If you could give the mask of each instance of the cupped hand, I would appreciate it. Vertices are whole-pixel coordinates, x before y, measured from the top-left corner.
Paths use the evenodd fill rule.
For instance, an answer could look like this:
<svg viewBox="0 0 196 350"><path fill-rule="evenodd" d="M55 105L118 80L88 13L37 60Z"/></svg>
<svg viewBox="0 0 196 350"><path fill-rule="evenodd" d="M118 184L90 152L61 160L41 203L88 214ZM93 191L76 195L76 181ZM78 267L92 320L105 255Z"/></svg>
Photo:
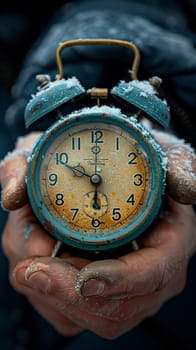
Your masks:
<svg viewBox="0 0 196 350"><path fill-rule="evenodd" d="M25 177L28 164L27 158L33 143L39 135L33 134L21 140L17 147L17 151L8 155L1 165L2 205L5 209L10 211L3 235L3 247L10 266L10 280L13 287L19 292L25 295L37 311L55 327L58 332L66 336L74 335L86 329L108 339L114 339L134 327L144 319L152 315L158 311L165 301L182 291L186 281L186 273L190 257L196 252L196 237L195 233L196 221L192 205L186 205L178 203L169 197L167 199L167 210L140 242L140 249L115 259L92 261L71 254L68 250L63 252L58 258L50 258L55 242L40 226L33 214L27 200L25 181ZM182 152L175 152L175 142L168 146L174 150L168 154L170 169L177 163L180 170L184 167L183 172L179 170L177 178L175 173L175 181L180 181L187 168L183 162ZM190 164L194 170L195 156L185 144L180 144ZM194 183L188 197L183 194L181 202L193 200L195 188ZM166 138L157 134L166 150ZM172 177L172 169L170 175L170 182ZM169 157L171 153L174 157Z"/></svg>
<svg viewBox="0 0 196 350"><path fill-rule="evenodd" d="M2 243L4 250L9 262L10 282L15 289L26 296L37 311L55 327L61 333L67 336L71 336L81 332L83 328L74 323L55 307L51 305L49 299L45 300L42 294L36 292L36 286L33 286L32 292L29 288L24 288L16 279L17 274L21 275L21 271L24 271L24 266L37 257L49 257L54 248L56 242L41 228L34 215L28 202L26 187L26 174L28 166L28 160L30 156L32 148L34 144L40 136L40 133L33 133L25 137L21 137L18 142L15 150L7 155L1 164L0 172L0 176L2 188L2 207L9 212L8 218L4 230L2 237ZM71 271L73 267L69 260L67 270ZM62 257L65 258L71 254L65 252ZM66 260L58 259L62 263L66 266ZM75 273L78 273L78 267L75 267ZM37 288L40 292L41 285ZM79 260L79 268L81 268L80 262Z"/></svg>

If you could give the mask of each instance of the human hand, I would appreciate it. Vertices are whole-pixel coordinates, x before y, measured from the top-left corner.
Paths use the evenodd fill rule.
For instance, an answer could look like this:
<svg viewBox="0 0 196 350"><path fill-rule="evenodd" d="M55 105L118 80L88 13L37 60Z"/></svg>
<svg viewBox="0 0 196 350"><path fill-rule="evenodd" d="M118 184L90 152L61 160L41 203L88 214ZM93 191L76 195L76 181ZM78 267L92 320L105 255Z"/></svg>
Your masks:
<svg viewBox="0 0 196 350"><path fill-rule="evenodd" d="M166 192L176 201L183 204L196 204L196 153L189 144L185 144L183 140L178 138L173 135L163 132L158 131L152 128L151 133L154 137L160 144L163 150L165 150L168 159L167 172L167 177L166 181L167 183Z"/></svg>
<svg viewBox="0 0 196 350"><path fill-rule="evenodd" d="M46 257L50 256L55 244L55 240L48 236L44 230L39 225L28 203L25 178L28 166L28 157L30 156L33 145L40 135L39 133L33 133L24 138L20 138L15 151L7 155L5 160L1 164L1 170L0 174L2 187L6 189L2 191L2 207L9 212L8 219L3 233L2 242L4 250L9 262L10 280L12 286L19 292L25 295L29 301L40 314L58 329L59 332L67 336L71 336L81 332L82 328L78 326L61 313L57 308L49 306L50 302L48 298L46 302L44 297L39 292L41 289L41 285L39 285L37 294L35 284L35 290L26 289L16 282L15 277L15 272L17 272L17 264L19 264L19 275L21 272L20 263L26 263L30 260L25 260L29 257L37 257L39 256ZM63 253L63 263L66 267L66 258L70 254ZM72 271L72 265L69 260L67 270Z"/></svg>
<svg viewBox="0 0 196 350"><path fill-rule="evenodd" d="M61 333L65 335L74 335L84 329L88 329L106 338L115 338L127 331L147 317L155 313L167 299L172 297L183 289L186 278L186 272L189 260L196 248L195 227L196 222L194 213L190 205L181 205L168 198L168 210L154 227L144 238L140 245L140 250L117 258L92 262L72 255L68 252L63 252L59 258L51 258L50 255L54 245L54 241L39 225L26 201L24 193L26 165L25 156L19 152L5 160L1 167L1 181L4 186L2 197L2 204L7 210L19 208L10 213L3 235L3 246L10 264L10 280L14 288L25 295L42 316L46 318ZM20 146L23 150L27 142L30 148L34 136L32 135L23 140ZM9 179L11 175L11 186L6 183L5 178ZM188 160L194 164L194 156ZM188 154L188 148L183 151ZM24 185L20 191L20 185Z"/></svg>

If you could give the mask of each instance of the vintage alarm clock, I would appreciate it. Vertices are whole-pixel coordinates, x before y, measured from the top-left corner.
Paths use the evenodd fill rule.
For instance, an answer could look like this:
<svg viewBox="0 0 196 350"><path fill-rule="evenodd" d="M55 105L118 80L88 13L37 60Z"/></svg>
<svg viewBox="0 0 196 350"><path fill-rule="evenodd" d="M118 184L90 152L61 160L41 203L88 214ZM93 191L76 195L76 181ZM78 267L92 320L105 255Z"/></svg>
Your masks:
<svg viewBox="0 0 196 350"><path fill-rule="evenodd" d="M160 127L167 128L169 124L170 115L167 103L158 97L157 88L161 80L157 77L152 78L148 81L139 81L137 77L140 55L138 48L133 44L127 41L104 39L79 39L65 42L59 45L56 51L58 74L55 81L51 81L49 76L45 75L36 76L39 83L38 92L34 95L26 106L25 115L26 128L46 129L37 142L32 152L27 177L27 187L29 199L36 216L47 232L59 241L81 250L97 252L106 251L121 247L136 240L139 236L145 232L159 214L165 190L166 166L166 158L161 148L141 122L142 117L148 118ZM120 45L131 49L133 58L130 82L121 81L109 91L107 88L93 88L86 91L75 76L65 80L61 55L62 50L72 45Z"/></svg>

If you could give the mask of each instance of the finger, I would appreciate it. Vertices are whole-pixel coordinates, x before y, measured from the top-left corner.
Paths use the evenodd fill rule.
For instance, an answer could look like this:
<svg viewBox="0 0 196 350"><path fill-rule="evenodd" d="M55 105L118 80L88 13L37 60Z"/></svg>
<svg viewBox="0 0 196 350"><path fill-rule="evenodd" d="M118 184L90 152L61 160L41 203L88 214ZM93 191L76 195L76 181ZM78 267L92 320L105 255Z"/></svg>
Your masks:
<svg viewBox="0 0 196 350"><path fill-rule="evenodd" d="M173 279L187 267L187 263L196 246L196 240L194 236L195 220L191 206L186 206L177 204L177 210L175 204L172 213L175 220L171 221L163 219L153 228L143 243L142 249L123 256L115 260L103 260L90 263L79 272L76 282L76 288L79 293L84 296L92 296L99 295L104 296L109 296L113 298L122 298L131 297L148 294L161 289L173 278ZM186 207L184 215L181 214ZM187 221L190 222L187 226Z"/></svg>
<svg viewBox="0 0 196 350"><path fill-rule="evenodd" d="M31 209L30 205L26 204L25 206L19 209L9 213L7 222L4 228L2 239L2 243L4 251L9 260L13 267L20 261L33 256L50 256L53 251L56 244L56 240L39 224ZM80 268L84 266L84 262L89 262L89 259L79 259L73 255L63 244L62 250L58 255L64 259L70 256L70 260L74 265L75 259L77 263L81 262Z"/></svg>
<svg viewBox="0 0 196 350"><path fill-rule="evenodd" d="M97 300L93 298L92 303L86 301L86 308L81 309L79 306L76 310L71 304L68 309L68 313L70 317L74 317L74 321L78 324L98 335L107 339L115 339L130 330L134 327L140 323L147 317L154 315L159 309L161 305L158 304L154 296L137 298L137 299L125 301L115 301L102 298L102 303L97 302ZM89 304L91 303L93 311L88 313L89 308Z"/></svg>
<svg viewBox="0 0 196 350"><path fill-rule="evenodd" d="M167 155L168 159L167 185L167 193L173 198L180 203L185 204L192 204L196 203L196 154L191 146L178 138L170 134L153 130L152 133L156 139L163 147Z"/></svg>
<svg viewBox="0 0 196 350"><path fill-rule="evenodd" d="M15 151L8 155L1 164L0 178L1 182L2 189L1 202L2 208L9 211L14 210L23 206L27 201L27 196L25 178L27 170L27 158L30 154L31 151L23 150L21 151Z"/></svg>
<svg viewBox="0 0 196 350"><path fill-rule="evenodd" d="M28 259L17 264L11 276L10 275L11 282L15 289L27 296L36 295L40 295L45 296L45 301L47 301L48 305L55 305L57 310L61 312L66 309L67 305L80 305L80 297L75 289L74 281L79 270L79 266L81 265L81 259L78 257L78 267L77 264L77 260L76 258L74 264L67 257L66 259L45 257L39 257Z"/></svg>
<svg viewBox="0 0 196 350"><path fill-rule="evenodd" d="M29 301L41 316L55 327L58 332L65 336L72 336L79 333L84 329L72 321L67 317L65 307L63 307L63 301L55 298L56 294L51 286L57 278L59 284L59 280L63 280L63 283L67 285L68 291L70 288L70 279L71 273L68 272L69 270L78 272L71 263L63 262L64 269L59 271L56 265L50 263L53 259L49 258L44 260L42 259L29 259L18 264L11 276L11 283L15 289L26 296ZM51 266L51 274L46 275L50 268ZM55 274L55 280L52 279L53 274ZM27 280L31 280L30 284ZM62 296L66 298L66 294ZM39 275L40 272L41 278Z"/></svg>
<svg viewBox="0 0 196 350"><path fill-rule="evenodd" d="M182 250L184 256L188 259L195 253L196 249L196 237L195 233L196 221L196 217L195 212L192 205L184 205L177 202L168 196L166 198L166 205L164 210L160 214L161 219L158 226L155 226L153 230L149 232L149 234L143 236L142 245L144 247L148 247L162 249L162 245L170 245L172 249L173 246L168 238L178 239L179 246ZM168 230L169 234L166 232Z"/></svg>
<svg viewBox="0 0 196 350"><path fill-rule="evenodd" d="M40 133L33 133L24 138L20 138L16 146L16 150L7 154L6 158L1 162L0 169L0 179L2 188L1 203L3 209L9 211L17 209L21 207L27 203L27 195L25 179L27 171L28 165L27 159L30 155L34 143L40 135Z"/></svg>
<svg viewBox="0 0 196 350"><path fill-rule="evenodd" d="M121 299L129 297L131 298L137 295L143 295L154 292L160 283L162 274L157 264L160 259L159 252L147 249L145 249L127 254L125 257L114 260L112 259L93 262L91 263L80 271L77 277L76 284L76 289L80 295L87 297L98 296L110 297L114 299Z"/></svg>
<svg viewBox="0 0 196 350"><path fill-rule="evenodd" d="M6 224L4 230L2 238L2 243L4 251L11 265L15 266L17 262L25 259L30 256L50 256L55 244L55 240L50 236L46 232L39 224L32 211L31 207L28 204L23 207L10 213Z"/></svg>
<svg viewBox="0 0 196 350"><path fill-rule="evenodd" d="M167 178L168 194L174 199L180 203L185 204L196 204L196 157L194 153L191 153L189 148L184 146L178 147L174 146L172 147L168 147L167 151L169 155L168 160L168 169Z"/></svg>
<svg viewBox="0 0 196 350"><path fill-rule="evenodd" d="M48 299L43 298L43 295L33 295L28 297L28 300L37 312L55 328L57 332L64 336L74 336L80 333L84 330L84 327L79 326L73 322L67 317L66 317L64 313L60 312L53 306L49 306L48 303Z"/></svg>
<svg viewBox="0 0 196 350"><path fill-rule="evenodd" d="M39 305L33 297L42 298L47 302L47 310L56 310L57 313L62 313L70 320L80 328L86 328L101 336L112 339L122 334L140 322L146 317L156 312L159 308L161 304L161 300L153 295L140 296L136 298L88 298L82 297L75 291L75 280L79 270L77 266L70 263L68 258L63 261L62 259L40 258L36 258L32 260L23 262L17 265L14 276L17 289L27 296L33 303L38 311L41 312ZM47 317L50 315L44 310L42 314Z"/></svg>
<svg viewBox="0 0 196 350"><path fill-rule="evenodd" d="M80 268L85 266L89 261L85 259L79 257L75 257L57 258L45 257L41 256L39 257L33 257L26 260L18 263L15 268L13 272L13 277L17 281L25 286L46 291L50 290L51 294L55 293L60 288L60 293L62 293L62 285L69 290L68 292L73 300L80 298L75 290L75 278Z"/></svg>
<svg viewBox="0 0 196 350"><path fill-rule="evenodd" d="M62 259L40 258L36 258L21 263L17 265L14 275L15 281L15 286L21 293L25 294L39 312L46 317L50 317L54 310L65 316L80 328L85 328L90 330L99 335L109 338L114 338L133 326L147 315L149 315L155 308L155 300L153 297L151 303L148 296L137 300L121 300L97 299L91 300L79 296L75 289L74 282L78 273L78 268L69 263L69 258L63 261ZM42 298L46 303L46 309L42 310L38 301ZM51 323L55 324L58 323L58 316L55 316L55 323L51 318ZM156 308L157 310L157 301Z"/></svg>

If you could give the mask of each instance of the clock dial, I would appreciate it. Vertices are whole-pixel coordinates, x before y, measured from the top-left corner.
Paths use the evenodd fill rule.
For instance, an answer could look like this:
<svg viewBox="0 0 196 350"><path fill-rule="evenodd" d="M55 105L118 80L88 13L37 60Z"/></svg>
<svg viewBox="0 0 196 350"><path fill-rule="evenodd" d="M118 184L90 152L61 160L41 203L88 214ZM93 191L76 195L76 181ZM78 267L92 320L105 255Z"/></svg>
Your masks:
<svg viewBox="0 0 196 350"><path fill-rule="evenodd" d="M80 122L76 122L76 116L71 123L62 122L53 127L44 137L35 152L33 170L34 177L30 179L31 184L36 184L33 207L41 208L42 222L51 234L55 234L63 240L77 246L79 241L92 245L103 244L124 238L128 233L134 237L141 231L140 227L153 208L152 192L154 188L154 176L152 170L153 166L149 154L152 150L152 144L145 143L138 130L127 123L115 123L116 117L111 121L111 117L95 117L81 118ZM156 175L158 171L154 168Z"/></svg>

